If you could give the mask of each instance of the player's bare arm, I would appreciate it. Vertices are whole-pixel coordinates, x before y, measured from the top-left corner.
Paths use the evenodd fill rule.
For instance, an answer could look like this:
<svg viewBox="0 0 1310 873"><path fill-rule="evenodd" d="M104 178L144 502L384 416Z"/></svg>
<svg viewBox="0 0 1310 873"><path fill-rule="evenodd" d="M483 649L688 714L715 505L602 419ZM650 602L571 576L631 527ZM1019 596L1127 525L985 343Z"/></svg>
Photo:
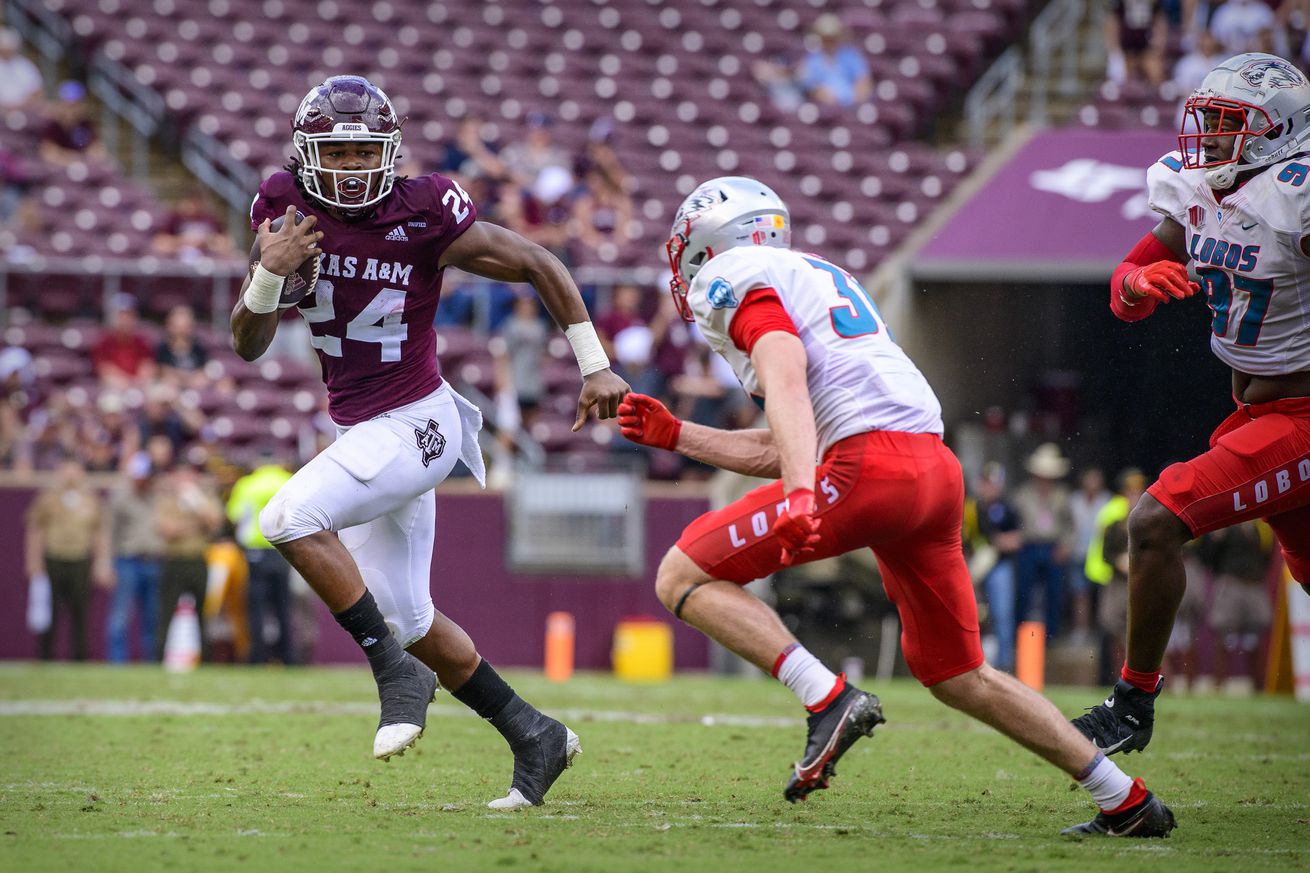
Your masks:
<svg viewBox="0 0 1310 873"><path fill-rule="evenodd" d="M817 436L811 398L806 379L807 359L803 342L794 334L781 331L766 333L757 341L751 353L751 360L767 397L766 414L777 450L785 493L814 487L817 446Z"/></svg>
<svg viewBox="0 0 1310 873"><path fill-rule="evenodd" d="M269 220L265 219L258 228L250 253L251 269L243 283L240 295L231 317L231 325L235 352L246 361L256 360L267 350L275 334L280 317L280 310L275 306L271 311L255 312L246 306L247 295L259 267L274 276L283 277L289 275L310 257L319 254L319 242L323 237L323 233L314 229L317 219L311 215L297 225L295 218L295 206L290 206L287 211L280 228L274 231Z"/></svg>
<svg viewBox="0 0 1310 873"><path fill-rule="evenodd" d="M559 327L568 334L572 326L590 325L590 319L579 292L563 264L547 250L512 231L478 220L446 249L440 261L440 267L454 266L473 274L503 282L526 282L532 286ZM627 383L606 365L589 373L584 365L583 386L578 403L578 414L573 429L580 429L590 409L595 406L599 419L609 419L617 416L620 403L629 390Z"/></svg>

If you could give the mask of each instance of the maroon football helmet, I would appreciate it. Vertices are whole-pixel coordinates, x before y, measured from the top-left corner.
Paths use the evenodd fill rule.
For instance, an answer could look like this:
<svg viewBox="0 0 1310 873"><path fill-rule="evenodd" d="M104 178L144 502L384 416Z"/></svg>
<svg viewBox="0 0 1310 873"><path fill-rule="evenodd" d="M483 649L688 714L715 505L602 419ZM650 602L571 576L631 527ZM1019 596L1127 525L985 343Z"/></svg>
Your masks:
<svg viewBox="0 0 1310 873"><path fill-rule="evenodd" d="M395 165L401 140L401 125L386 94L362 76L341 75L329 78L309 91L298 108L293 123L293 140L300 166L300 180L309 195L333 208L347 212L356 212L378 203L390 193L395 180ZM343 171L324 168L319 154L323 144L341 141L367 141L380 143L382 148L381 166L376 169Z"/></svg>

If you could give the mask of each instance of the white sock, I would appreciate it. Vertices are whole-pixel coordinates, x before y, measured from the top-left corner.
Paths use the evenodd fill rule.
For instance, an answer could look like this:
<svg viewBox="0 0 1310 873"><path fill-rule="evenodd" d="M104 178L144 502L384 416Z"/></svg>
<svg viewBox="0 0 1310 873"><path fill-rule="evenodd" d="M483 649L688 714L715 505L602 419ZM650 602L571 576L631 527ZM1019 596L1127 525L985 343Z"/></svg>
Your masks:
<svg viewBox="0 0 1310 873"><path fill-rule="evenodd" d="M1078 779L1079 785L1088 791L1101 810L1114 810L1123 805L1133 787L1133 780L1105 755L1098 753L1090 766L1084 771L1086 775Z"/></svg>
<svg viewBox="0 0 1310 873"><path fill-rule="evenodd" d="M807 708L819 703L831 694L837 683L837 676L825 666L812 654L797 642L781 653L774 667L773 675L794 693Z"/></svg>

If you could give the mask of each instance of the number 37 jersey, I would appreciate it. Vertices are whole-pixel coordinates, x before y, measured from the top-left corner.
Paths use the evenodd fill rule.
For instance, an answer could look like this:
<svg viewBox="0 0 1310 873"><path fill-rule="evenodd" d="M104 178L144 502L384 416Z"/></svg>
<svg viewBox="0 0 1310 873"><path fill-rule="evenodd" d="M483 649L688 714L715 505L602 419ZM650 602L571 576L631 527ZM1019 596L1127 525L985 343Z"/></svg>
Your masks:
<svg viewBox="0 0 1310 873"><path fill-rule="evenodd" d="M1218 204L1202 170L1184 169L1178 152L1171 152L1147 170L1150 207L1182 225L1186 232L1186 249L1213 314L1211 348L1217 357L1236 370L1255 375L1277 375L1310 370L1310 259L1301 252L1300 240L1310 229L1310 158L1292 159L1265 168Z"/></svg>
<svg viewBox="0 0 1310 873"><path fill-rule="evenodd" d="M730 339L731 323L742 301L754 288L773 288L803 342L807 358L807 382L813 405L820 455L830 446L848 436L875 430L943 434L941 407L928 382L894 340L870 296L848 272L817 256L772 247L748 246L729 249L713 258L698 271L687 296L698 324L711 348L726 359L749 394L768 402L749 356Z"/></svg>
<svg viewBox="0 0 1310 873"><path fill-rule="evenodd" d="M297 308L311 331L311 341L319 356L328 393L330 415L338 425L350 426L426 397L441 385L433 320L440 297L443 272L438 262L448 246L476 221L476 211L467 194L454 181L435 174L398 180L390 194L367 215L345 221L302 193L289 172L279 172L264 181L251 207L252 229L265 220L283 216L290 205L303 215L316 215L322 232L319 283Z"/></svg>

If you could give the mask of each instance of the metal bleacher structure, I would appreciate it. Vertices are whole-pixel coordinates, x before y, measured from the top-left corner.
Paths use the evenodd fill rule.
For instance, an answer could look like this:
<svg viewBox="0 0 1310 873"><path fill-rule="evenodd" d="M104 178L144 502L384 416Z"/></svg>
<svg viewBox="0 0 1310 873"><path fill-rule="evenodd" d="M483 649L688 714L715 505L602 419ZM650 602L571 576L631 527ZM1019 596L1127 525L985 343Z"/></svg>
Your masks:
<svg viewBox="0 0 1310 873"><path fill-rule="evenodd" d="M873 270L981 159L978 146L939 148L925 141L940 119L959 112L965 93L1026 30L1032 8L1023 0L686 0L503 0L496 2L289 0L5 0L6 20L48 59L76 59L98 101L145 140L179 142L183 164L230 205L237 228L261 177L284 164L290 151L289 119L308 87L338 72L361 72L386 88L406 122L404 153L422 166L465 115L482 118L502 143L522 138L526 113L540 108L556 117L555 138L565 148L580 149L595 118L613 118L617 153L635 179L637 238L616 251L582 256L575 273L581 283L652 282L663 270L661 246L677 202L701 179L735 172L762 177L790 204L800 243L841 260L859 274ZM77 165L42 179L43 229L26 237L0 238L0 286L6 310L17 305L69 324L57 330L35 323L7 327L6 340L29 344L47 378L59 386L85 384L91 373L84 355L98 328L77 320L112 291L131 290L153 317L185 298L203 313L225 313L245 268L240 259L182 265L141 257L162 209L143 186L113 166ZM837 12L871 62L875 99L847 112L804 103L796 113L777 110L749 72L754 60L800 57L809 26L820 12ZM207 337L217 373L234 378L246 406L209 399L231 442L251 448L263 442L289 443L316 409L300 393L312 389L312 370L288 363L245 364L229 352L225 336L212 329ZM469 387L490 391L492 369L485 340L457 329L442 332L442 367ZM579 436L547 419L535 436L546 451L604 448L585 431ZM569 408L575 373L565 343L553 342L547 375ZM10 113L4 135L33 139L33 119ZM131 164L140 172L145 147L135 147Z"/></svg>

